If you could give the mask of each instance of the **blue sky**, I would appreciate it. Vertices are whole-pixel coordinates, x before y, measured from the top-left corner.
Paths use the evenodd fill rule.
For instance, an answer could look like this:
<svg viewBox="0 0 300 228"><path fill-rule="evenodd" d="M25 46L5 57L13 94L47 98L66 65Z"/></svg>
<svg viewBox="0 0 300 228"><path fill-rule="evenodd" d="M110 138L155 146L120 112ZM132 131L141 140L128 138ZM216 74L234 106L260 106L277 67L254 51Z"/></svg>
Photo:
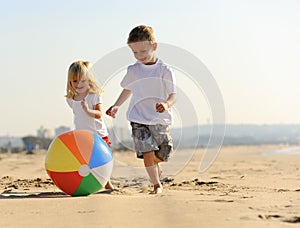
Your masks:
<svg viewBox="0 0 300 228"><path fill-rule="evenodd" d="M300 97L299 82L300 71L299 67L300 51L300 2L296 0L236 0L152 1L148 2L138 1L98 1L94 0L80 1L46 1L30 0L26 1L16 0L6 1L0 0L0 19L1 37L0 48L2 88L0 91L1 101L0 135L21 135L34 134L41 125L53 129L61 125L72 126L72 114L65 101L66 75L68 67L73 60L83 59L95 62L107 54L126 45L127 34L135 26L141 24L151 25L155 29L158 42L172 44L189 51L205 64L216 80L222 93L225 105L227 123L253 123L260 124L283 123L300 123L300 111L298 97ZM109 89L104 94L104 108L109 107L119 94ZM202 118L204 122L210 117L204 114ZM117 82L116 89L120 89Z"/></svg>

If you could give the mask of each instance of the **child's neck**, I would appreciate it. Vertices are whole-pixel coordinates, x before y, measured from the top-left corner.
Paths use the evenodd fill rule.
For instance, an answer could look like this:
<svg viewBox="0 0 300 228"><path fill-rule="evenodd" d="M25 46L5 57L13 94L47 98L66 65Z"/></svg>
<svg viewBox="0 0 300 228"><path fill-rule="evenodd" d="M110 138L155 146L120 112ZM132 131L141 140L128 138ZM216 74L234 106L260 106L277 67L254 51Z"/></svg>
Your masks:
<svg viewBox="0 0 300 228"><path fill-rule="evenodd" d="M88 91L84 93L78 93L74 96L74 100L78 101L82 100L88 95Z"/></svg>
<svg viewBox="0 0 300 228"><path fill-rule="evenodd" d="M146 63L143 65L152 65L156 64L156 63L158 59L158 58L154 56L154 59L153 57L152 61Z"/></svg>

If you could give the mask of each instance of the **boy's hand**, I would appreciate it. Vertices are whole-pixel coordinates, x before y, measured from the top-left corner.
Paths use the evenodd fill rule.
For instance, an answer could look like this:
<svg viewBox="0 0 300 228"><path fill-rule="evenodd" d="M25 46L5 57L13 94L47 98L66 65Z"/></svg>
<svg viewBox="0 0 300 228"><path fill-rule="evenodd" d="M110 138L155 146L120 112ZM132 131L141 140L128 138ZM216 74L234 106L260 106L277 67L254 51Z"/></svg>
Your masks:
<svg viewBox="0 0 300 228"><path fill-rule="evenodd" d="M166 102L160 102L162 103L157 103L156 106L156 112L157 112L161 113L165 111L169 108L169 104Z"/></svg>
<svg viewBox="0 0 300 228"><path fill-rule="evenodd" d="M106 114L114 118L116 117L116 113L117 113L119 107L118 106L114 106L114 105L110 107L106 112Z"/></svg>

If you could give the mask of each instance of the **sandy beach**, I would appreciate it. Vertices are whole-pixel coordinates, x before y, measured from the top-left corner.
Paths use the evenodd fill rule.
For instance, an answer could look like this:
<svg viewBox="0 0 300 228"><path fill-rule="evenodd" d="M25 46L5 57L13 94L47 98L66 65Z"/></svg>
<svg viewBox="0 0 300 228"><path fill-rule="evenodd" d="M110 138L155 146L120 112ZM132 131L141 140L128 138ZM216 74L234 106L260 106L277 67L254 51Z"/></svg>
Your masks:
<svg viewBox="0 0 300 228"><path fill-rule="evenodd" d="M264 146L233 146L223 147L215 161L205 173L199 173L199 165L205 149L198 149L190 161L185 167L173 176L163 173L162 179L164 190L162 194L154 195L147 194L152 188L142 170L142 161L135 158L135 154L131 152L114 152L115 164L111 180L117 189L111 192L103 190L86 197L72 197L65 194L58 189L49 178L44 168L45 152L36 152L30 155L25 153L11 154L0 154L0 227L135 227L268 227L300 227L300 153L285 154L277 153L263 153L265 152L289 148L285 146L271 145ZM141 167L133 170L140 170L141 174L131 172L131 167Z"/></svg>

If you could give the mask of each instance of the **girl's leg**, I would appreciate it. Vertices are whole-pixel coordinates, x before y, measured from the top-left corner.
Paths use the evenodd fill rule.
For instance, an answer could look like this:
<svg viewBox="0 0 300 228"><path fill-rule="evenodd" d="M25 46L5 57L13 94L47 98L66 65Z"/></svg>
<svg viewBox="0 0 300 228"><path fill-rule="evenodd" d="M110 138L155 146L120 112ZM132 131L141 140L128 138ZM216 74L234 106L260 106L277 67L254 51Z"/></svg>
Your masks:
<svg viewBox="0 0 300 228"><path fill-rule="evenodd" d="M111 179L109 179L105 186L105 190L106 189L114 190L114 187L110 180Z"/></svg>
<svg viewBox="0 0 300 228"><path fill-rule="evenodd" d="M153 151L149 152L144 154L144 164L147 172L151 180L154 185L154 190L150 193L153 194L157 194L162 192L162 186L159 179L159 175L158 165L154 160L155 156Z"/></svg>
<svg viewBox="0 0 300 228"><path fill-rule="evenodd" d="M106 189L114 190L114 187L110 180L111 179L109 179L105 186L105 190ZM108 136L104 137L101 138L107 143L105 144L109 145L107 146L110 147L111 143L109 140Z"/></svg>

